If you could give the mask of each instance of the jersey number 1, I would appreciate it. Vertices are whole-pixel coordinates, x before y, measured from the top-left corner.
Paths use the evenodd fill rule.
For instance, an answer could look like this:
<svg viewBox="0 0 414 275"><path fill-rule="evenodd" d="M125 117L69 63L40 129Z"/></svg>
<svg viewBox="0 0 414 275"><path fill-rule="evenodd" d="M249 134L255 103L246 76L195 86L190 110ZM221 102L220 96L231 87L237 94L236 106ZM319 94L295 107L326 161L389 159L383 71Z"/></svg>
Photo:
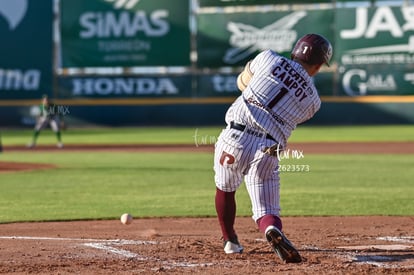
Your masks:
<svg viewBox="0 0 414 275"><path fill-rule="evenodd" d="M268 105L268 106L271 110L283 97L284 96L289 92L284 86L275 96L270 102Z"/></svg>

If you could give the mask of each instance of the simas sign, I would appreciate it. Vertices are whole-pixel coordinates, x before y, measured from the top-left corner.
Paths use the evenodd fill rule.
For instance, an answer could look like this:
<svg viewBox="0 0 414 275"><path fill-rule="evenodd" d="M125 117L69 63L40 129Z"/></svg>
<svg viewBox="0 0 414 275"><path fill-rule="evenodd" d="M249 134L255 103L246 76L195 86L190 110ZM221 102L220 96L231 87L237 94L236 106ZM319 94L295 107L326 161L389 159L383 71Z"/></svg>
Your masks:
<svg viewBox="0 0 414 275"><path fill-rule="evenodd" d="M40 98L42 94L50 94L52 87L52 23L53 17L52 4L52 0L36 2L27 0L4 0L0 2L0 34L4 38L0 44L0 50L2 54L0 68L0 98L9 99L17 99ZM33 33L36 33L36 39L33 39ZM30 41L29 45L21 41ZM39 28L43 31L38 32Z"/></svg>
<svg viewBox="0 0 414 275"><path fill-rule="evenodd" d="M61 7L62 67L95 67L118 66L124 67L139 66L174 66L190 64L190 31L188 19L189 13L189 4L187 0L177 0L173 1L165 0L152 1L148 0L131 0L127 1L99 0L92 1L74 0L60 0ZM174 45L174 55L168 51L169 45Z"/></svg>
<svg viewBox="0 0 414 275"><path fill-rule="evenodd" d="M62 88L59 95L60 97L65 98L95 97L100 98L136 98L145 96L146 97L166 97L183 96L191 93L191 76L183 76L171 76L159 77L155 76L137 77L117 77L113 76L109 77L63 77L59 79L59 84Z"/></svg>
<svg viewBox="0 0 414 275"><path fill-rule="evenodd" d="M345 94L350 95L389 94L405 93L413 88L411 81L405 80L410 79L399 76L394 72L399 71L401 75L412 70L412 65L414 61L414 7L407 6L397 7L381 6L383 7L362 7L351 9L338 9L339 40L336 44L336 50L339 61L342 87Z"/></svg>
<svg viewBox="0 0 414 275"><path fill-rule="evenodd" d="M116 14L113 12L86 12L80 16L79 23L81 28L80 33L80 37L85 39L96 38L108 38L133 37L141 33L149 37L157 37L166 35L170 29L170 25L168 21L168 10L156 10L149 14L144 11L140 11L132 14L126 11Z"/></svg>

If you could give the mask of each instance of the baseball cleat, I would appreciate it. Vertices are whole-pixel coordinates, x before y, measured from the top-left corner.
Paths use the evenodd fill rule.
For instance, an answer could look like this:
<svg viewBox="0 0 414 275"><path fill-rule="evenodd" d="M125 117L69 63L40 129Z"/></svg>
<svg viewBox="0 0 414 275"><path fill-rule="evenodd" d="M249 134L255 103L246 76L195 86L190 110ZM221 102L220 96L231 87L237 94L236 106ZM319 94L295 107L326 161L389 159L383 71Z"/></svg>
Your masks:
<svg viewBox="0 0 414 275"><path fill-rule="evenodd" d="M265 233L266 238L272 248L283 262L288 263L298 263L302 261L301 257L296 249L279 229L274 226L268 226Z"/></svg>
<svg viewBox="0 0 414 275"><path fill-rule="evenodd" d="M59 142L59 144L58 142L56 146L58 147L56 148L63 148L64 147L63 143Z"/></svg>
<svg viewBox="0 0 414 275"><path fill-rule="evenodd" d="M224 251L226 254L241 253L243 252L243 248L238 241L237 237L236 239L224 241Z"/></svg>

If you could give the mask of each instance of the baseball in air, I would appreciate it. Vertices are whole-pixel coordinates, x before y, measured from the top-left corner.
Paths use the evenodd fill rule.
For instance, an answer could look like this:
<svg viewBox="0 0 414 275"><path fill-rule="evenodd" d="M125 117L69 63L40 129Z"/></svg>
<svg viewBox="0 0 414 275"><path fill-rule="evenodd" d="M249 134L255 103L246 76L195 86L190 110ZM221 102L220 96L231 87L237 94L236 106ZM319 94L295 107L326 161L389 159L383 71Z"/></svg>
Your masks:
<svg viewBox="0 0 414 275"><path fill-rule="evenodd" d="M132 215L128 214L129 213L124 213L121 217L120 219L122 224L126 224L127 225L131 223L133 219Z"/></svg>

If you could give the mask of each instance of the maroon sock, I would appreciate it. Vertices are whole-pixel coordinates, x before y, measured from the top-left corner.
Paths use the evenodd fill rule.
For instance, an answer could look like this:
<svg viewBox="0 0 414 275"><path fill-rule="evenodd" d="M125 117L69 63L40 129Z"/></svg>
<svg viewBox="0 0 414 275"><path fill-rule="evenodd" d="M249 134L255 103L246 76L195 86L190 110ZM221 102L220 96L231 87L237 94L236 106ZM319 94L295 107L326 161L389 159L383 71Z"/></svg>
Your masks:
<svg viewBox="0 0 414 275"><path fill-rule="evenodd" d="M225 192L217 188L216 187L215 205L218 218L222 233L222 236L224 241L232 239L236 237L236 234L234 229L234 225L236 212L235 192Z"/></svg>
<svg viewBox="0 0 414 275"><path fill-rule="evenodd" d="M277 216L267 214L257 220L257 224L259 228L260 232L265 233L266 228L271 225L273 225L279 229L280 230L282 230L282 223L281 219Z"/></svg>

